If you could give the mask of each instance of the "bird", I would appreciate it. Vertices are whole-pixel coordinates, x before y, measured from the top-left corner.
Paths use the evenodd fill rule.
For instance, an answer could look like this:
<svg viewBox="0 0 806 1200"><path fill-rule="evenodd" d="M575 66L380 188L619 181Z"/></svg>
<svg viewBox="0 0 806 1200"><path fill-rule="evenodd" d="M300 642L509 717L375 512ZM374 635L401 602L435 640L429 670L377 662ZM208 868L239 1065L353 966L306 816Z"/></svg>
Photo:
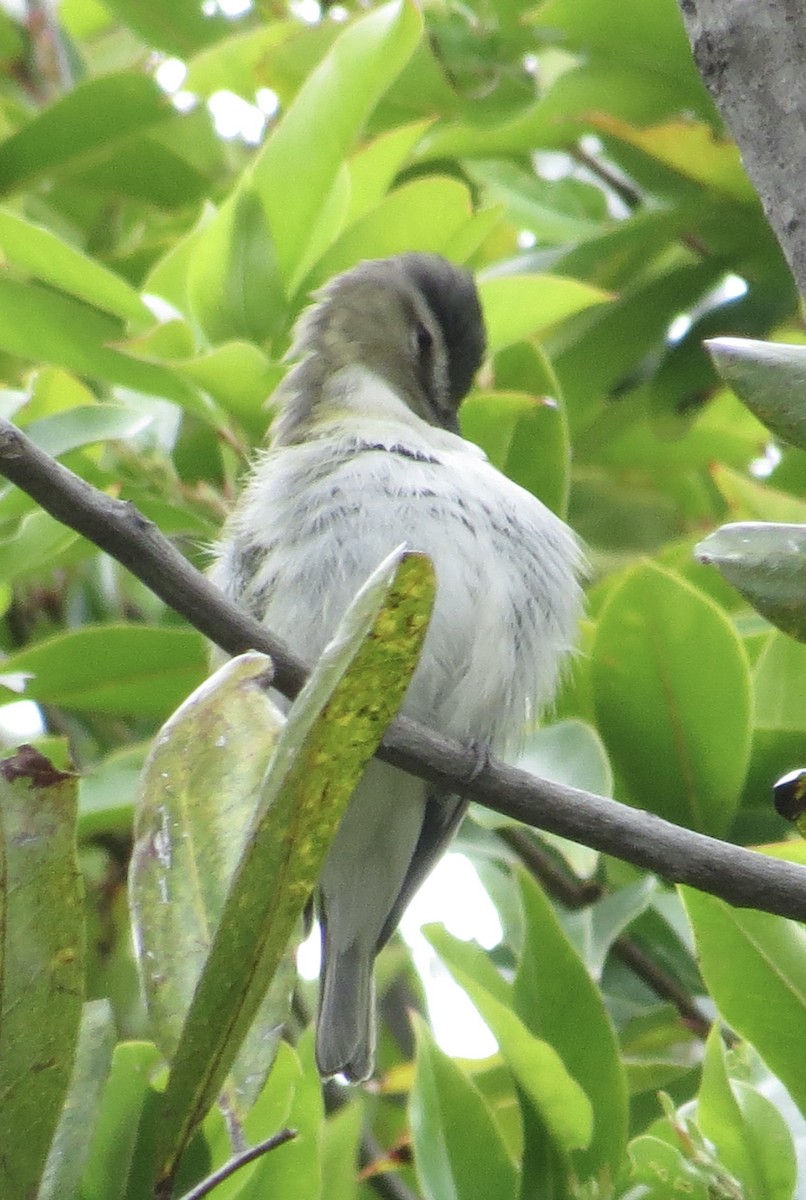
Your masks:
<svg viewBox="0 0 806 1200"><path fill-rule="evenodd" d="M320 288L296 324L287 358L294 363L271 398L275 413L268 448L259 454L215 550L211 576L221 588L308 662L320 655L356 592L383 559L402 544L431 558L436 574L436 598L421 656L401 710L439 733L498 754L511 754L555 694L581 617L584 552L572 530L539 500L492 466L481 449L461 437L457 413L484 358L487 334L473 274L434 253L411 252L361 262ZM375 1071L374 960L396 929L407 904L449 844L466 811L467 801L375 759L369 763L352 796L319 878L316 905L323 943L315 1055L320 1075L359 1083Z"/></svg>

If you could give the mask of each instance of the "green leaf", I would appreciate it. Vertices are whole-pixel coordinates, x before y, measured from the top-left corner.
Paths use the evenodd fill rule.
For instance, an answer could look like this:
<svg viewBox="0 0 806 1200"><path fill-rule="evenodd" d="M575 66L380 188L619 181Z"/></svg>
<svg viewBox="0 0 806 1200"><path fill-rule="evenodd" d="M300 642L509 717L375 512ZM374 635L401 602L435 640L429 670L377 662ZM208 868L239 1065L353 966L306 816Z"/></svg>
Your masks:
<svg viewBox="0 0 806 1200"><path fill-rule="evenodd" d="M321 1131L322 1167L322 1189L321 1200L356 1200L355 1164L358 1158L364 1118L364 1107L358 1098L329 1116Z"/></svg>
<svg viewBox="0 0 806 1200"><path fill-rule="evenodd" d="M743 646L728 618L714 603L680 579L649 563L630 571L609 596L601 614L593 648L592 678L597 719L617 775L625 784L631 802L691 828L719 836L729 828L743 784L749 756L751 729L749 670Z"/></svg>
<svg viewBox="0 0 806 1200"><path fill-rule="evenodd" d="M0 922L0 1141L7 1151L0 1155L0 1191L13 1197L35 1195L70 1081L81 1018L84 944L82 892L76 857L75 830L77 779L56 770L48 760L29 746L0 763L0 846L2 850L2 888Z"/></svg>
<svg viewBox="0 0 806 1200"><path fill-rule="evenodd" d="M795 446L806 449L806 346L779 344L748 339L723 337L707 340L706 346L720 375L755 415L775 434Z"/></svg>
<svg viewBox="0 0 806 1200"><path fill-rule="evenodd" d="M25 430L27 436L42 450L54 457L59 457L79 447L110 440L128 440L135 437L152 423L154 415L137 411L132 407L111 403L78 406L40 419L27 426Z"/></svg>
<svg viewBox="0 0 806 1200"><path fill-rule="evenodd" d="M801 1069L803 1045L806 1039L806 932L799 923L749 909L736 909L715 898L684 887L680 889L694 931L701 970L707 986L723 1018L758 1050L771 1070L782 1080L802 1112L806 1114L806 1079Z"/></svg>
<svg viewBox="0 0 806 1200"><path fill-rule="evenodd" d="M94 1129L98 1115L101 1097L109 1072L116 1035L113 1013L108 1000L94 1000L84 1006L72 1074L60 1119L51 1144L36 1200L72 1200L76 1197L89 1151L88 1132ZM86 1200L86 1193L82 1192L82 1200Z"/></svg>
<svg viewBox="0 0 806 1200"><path fill-rule="evenodd" d="M60 563L68 550L78 542L78 535L41 509L35 509L23 517L14 533L0 542L0 577L6 583L16 582L37 574L50 571L56 563Z"/></svg>
<svg viewBox="0 0 806 1200"><path fill-rule="evenodd" d="M124 336L122 324L116 319L76 299L41 285L0 277L0 349L22 358L61 366L77 374L105 380L151 395L162 396L177 403L199 407L192 388L163 364L137 359L108 345Z"/></svg>
<svg viewBox="0 0 806 1200"><path fill-rule="evenodd" d="M252 652L229 661L192 693L162 728L143 770L129 879L139 972L148 1008L152 1036L168 1060L174 1055L258 802L261 784L286 719L261 687L272 669L269 657ZM272 1062L287 1011L291 983L284 972L261 1010L250 1061L237 1071L231 1103L244 1117ZM242 1096L244 1075L250 1078L249 1096Z"/></svg>
<svg viewBox="0 0 806 1200"><path fill-rule="evenodd" d="M515 1011L534 1035L545 1039L557 1051L572 1078L583 1088L593 1109L593 1135L588 1145L580 1149L572 1156L577 1175L583 1180L606 1172L612 1179L619 1174L625 1149L627 1130L627 1090L615 1033L600 993L559 922L549 901L524 871L520 872L519 881L526 926L524 946L514 983L513 996Z"/></svg>
<svg viewBox="0 0 806 1200"><path fill-rule="evenodd" d="M330 50L306 80L275 132L261 151L253 167L253 181L265 205L283 279L293 285L295 271L302 260L312 227L343 163L370 113L408 60L420 35L421 21L415 6L405 0L381 6L355 21L342 32Z"/></svg>
<svg viewBox="0 0 806 1200"><path fill-rule="evenodd" d="M195 632L137 625L105 625L60 633L8 657L3 664L4 673L24 673L32 676L26 687L26 697L81 712L99 711L115 715L161 717L177 705L206 674L206 646L203 637Z"/></svg>
<svg viewBox="0 0 806 1200"><path fill-rule="evenodd" d="M806 726L806 647L778 633L774 633L769 637L756 662L753 673L755 701L755 723L757 727L802 732Z"/></svg>
<svg viewBox="0 0 806 1200"><path fill-rule="evenodd" d="M279 962L316 880L356 782L400 703L417 662L430 615L435 586L432 566L423 556L394 553L378 569L358 595L293 708L264 781L260 803L182 1033L166 1091L159 1152L161 1175L169 1178L189 1136L214 1099Z"/></svg>
<svg viewBox="0 0 806 1200"><path fill-rule="evenodd" d="M581 720L570 719L553 723L529 733L518 759L518 767L538 776L559 783L607 796L611 795L613 783L612 772L604 745L594 727Z"/></svg>
<svg viewBox="0 0 806 1200"><path fill-rule="evenodd" d="M247 185L240 188L198 240L188 271L188 296L193 314L209 340L214 343L239 338L260 342L282 331L287 320L287 302L276 259L276 250L263 205L256 191Z"/></svg>
<svg viewBox="0 0 806 1200"><path fill-rule="evenodd" d="M431 122L419 121L392 129L371 141L353 154L347 163L350 180L350 197L348 210L345 214L345 225L350 225L380 204L418 141Z"/></svg>
<svg viewBox="0 0 806 1200"><path fill-rule="evenodd" d="M502 1004L512 1007L512 986L496 968L489 954L475 941L465 941L450 934L441 924L430 924L422 927L423 934L450 970L457 970L472 978L490 995Z"/></svg>
<svg viewBox="0 0 806 1200"><path fill-rule="evenodd" d="M324 1118L322 1089L313 1058L313 1043L312 1030L308 1029L296 1047L302 1063L294 1056L294 1064L298 1077L287 1114L282 1120L282 1124L295 1130L297 1135L292 1141L259 1159L252 1176L237 1194L237 1200L264 1200L268 1197L302 1197L319 1200L322 1172L321 1147ZM262 1125L264 1130L277 1129L281 1123L276 1121Z"/></svg>
<svg viewBox="0 0 806 1200"><path fill-rule="evenodd" d="M700 562L716 566L725 579L740 591L755 609L785 633L801 641L806 641L806 525L746 522L725 525L711 534L696 546L695 553Z"/></svg>
<svg viewBox="0 0 806 1200"><path fill-rule="evenodd" d="M567 431L562 411L553 399L519 393L498 392L485 394L476 392L461 405L461 423L464 436L481 447L496 467L555 511L562 513L567 502L569 471Z"/></svg>
<svg viewBox="0 0 806 1200"><path fill-rule="evenodd" d="M0 254L4 261L47 283L81 299L97 308L142 326L153 323L152 314L135 290L121 277L61 239L44 226L28 221L6 208L0 208Z"/></svg>
<svg viewBox="0 0 806 1200"><path fill-rule="evenodd" d="M495 352L521 340L535 335L568 318L593 306L602 304L610 299L608 294L591 285L574 279L543 275L512 274L479 279L478 287L488 334L488 351Z"/></svg>
<svg viewBox="0 0 806 1200"><path fill-rule="evenodd" d="M275 47L281 45L299 29L294 20L273 20L244 31L235 26L237 31L220 38L213 44L195 54L187 63L187 73L183 82L183 89L199 96L207 97L220 90L229 90L252 102L258 87L263 84L266 55Z"/></svg>
<svg viewBox="0 0 806 1200"><path fill-rule="evenodd" d="M450 954L445 963L458 984L464 989L495 1037L501 1052L512 1074L548 1129L559 1151L564 1154L583 1149L590 1144L593 1131L593 1111L587 1095L569 1072L555 1049L547 1042L534 1036L512 1008L509 1001L502 1002L498 997L500 990L497 984L495 994L489 991L460 964L456 956Z"/></svg>
<svg viewBox="0 0 806 1200"><path fill-rule="evenodd" d="M156 48L178 57L183 57L226 36L232 29L232 23L221 11L205 9L193 0L173 0L168 10L161 0L104 0L105 6L115 14L121 22L138 34L148 46Z"/></svg>
<svg viewBox="0 0 806 1200"><path fill-rule="evenodd" d="M452 1059L438 1049L423 1021L416 1018L417 1049L415 1082L410 1096L409 1109L418 1179L426 1200L487 1200L491 1197L515 1200L518 1195L518 1173L506 1151L492 1113L481 1093Z"/></svg>
<svg viewBox="0 0 806 1200"><path fill-rule="evenodd" d="M317 264L313 281L322 282L365 258L381 257L412 250L444 253L450 240L465 224L471 212L470 197L464 185L455 180L437 176L417 180L394 189L375 207L361 217L343 233Z"/></svg>
<svg viewBox="0 0 806 1200"><path fill-rule="evenodd" d="M470 163L466 168L472 180L481 183L486 201L504 203L508 217L517 227L533 231L542 243L577 241L600 233L606 199L602 189L570 178L547 181L507 160L480 160Z"/></svg>
<svg viewBox="0 0 806 1200"><path fill-rule="evenodd" d="M733 141L716 137L711 124L686 120L671 120L661 125L639 128L610 114L598 113L591 116L591 123L594 129L608 137L618 139L669 170L712 191L723 194L738 202L751 203L755 201L756 193L742 166L738 149Z"/></svg>
<svg viewBox="0 0 806 1200"><path fill-rule="evenodd" d="M630 1180L643 1186L641 1193L642 1200L669 1200L670 1196L684 1195L689 1200L711 1200L712 1195L706 1177L684 1155L681 1149L655 1136L640 1136L630 1143L629 1152L633 1168Z"/></svg>
<svg viewBox="0 0 806 1200"><path fill-rule="evenodd" d="M0 191L8 192L30 183L44 175L89 163L99 155L114 153L124 140L169 118L174 110L154 79L140 71L130 71L89 79L44 109L26 125L0 144Z"/></svg>
<svg viewBox="0 0 806 1200"><path fill-rule="evenodd" d="M657 892L658 883L654 876L647 875L640 878L634 883L610 893L594 904L577 912L571 912L564 919L563 926L567 934L571 937L593 978L600 982L606 958L613 943L635 919L644 913Z"/></svg>
<svg viewBox="0 0 806 1200"><path fill-rule="evenodd" d="M121 1042L115 1047L101 1102L99 1115L88 1146L89 1153L81 1183L81 1200L124 1200L135 1147L142 1108L149 1089L149 1079L161 1063L161 1057L155 1046L148 1042Z"/></svg>
<svg viewBox="0 0 806 1200"><path fill-rule="evenodd" d="M708 1038L697 1107L697 1122L702 1132L716 1148L720 1161L741 1184L748 1200L791 1200L796 1180L796 1166L792 1137L781 1113L768 1099L746 1083L730 1081L721 1031L714 1025Z"/></svg>
<svg viewBox="0 0 806 1200"><path fill-rule="evenodd" d="M258 441L265 431L269 416L266 402L285 374L286 368L272 362L251 342L236 341L226 343L197 358L176 364L181 374L208 392L220 406L240 421L254 440Z"/></svg>

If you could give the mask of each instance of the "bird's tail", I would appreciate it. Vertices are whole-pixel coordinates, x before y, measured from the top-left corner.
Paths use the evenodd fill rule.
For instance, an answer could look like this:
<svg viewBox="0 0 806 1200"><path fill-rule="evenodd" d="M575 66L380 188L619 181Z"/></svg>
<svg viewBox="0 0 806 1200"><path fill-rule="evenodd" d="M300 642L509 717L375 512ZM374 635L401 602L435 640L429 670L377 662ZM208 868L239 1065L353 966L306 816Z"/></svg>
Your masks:
<svg viewBox="0 0 806 1200"><path fill-rule="evenodd" d="M316 1059L320 1074L326 1077L342 1074L351 1082L362 1082L371 1075L374 1067L375 1021L374 1017L373 954L354 943L343 949L334 947L328 937L326 926L323 930L323 960L316 1044Z"/></svg>

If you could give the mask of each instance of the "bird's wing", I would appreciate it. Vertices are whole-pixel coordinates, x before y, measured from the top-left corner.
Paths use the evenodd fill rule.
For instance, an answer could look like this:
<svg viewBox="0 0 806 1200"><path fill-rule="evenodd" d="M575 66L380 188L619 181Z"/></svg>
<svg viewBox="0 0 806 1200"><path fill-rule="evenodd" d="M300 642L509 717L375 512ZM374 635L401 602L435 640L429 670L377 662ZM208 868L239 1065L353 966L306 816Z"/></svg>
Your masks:
<svg viewBox="0 0 806 1200"><path fill-rule="evenodd" d="M446 849L462 821L468 806L468 801L459 796L428 790L422 827L414 853L396 900L389 913L378 940L376 952L380 951L395 931L409 902Z"/></svg>

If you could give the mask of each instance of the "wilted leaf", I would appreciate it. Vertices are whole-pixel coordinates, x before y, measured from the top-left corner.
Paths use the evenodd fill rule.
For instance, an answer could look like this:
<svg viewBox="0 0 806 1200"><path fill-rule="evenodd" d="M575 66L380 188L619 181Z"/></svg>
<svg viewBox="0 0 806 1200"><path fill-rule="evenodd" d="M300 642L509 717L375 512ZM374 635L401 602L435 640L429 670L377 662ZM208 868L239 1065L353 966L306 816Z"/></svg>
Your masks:
<svg viewBox="0 0 806 1200"><path fill-rule="evenodd" d="M356 598L290 714L262 788L258 810L187 1018L171 1070L160 1131L161 1174L170 1176L191 1132L214 1099L282 957L299 915L315 884L328 849L357 780L401 702L418 659L433 601L435 576L427 558L396 552L380 566Z"/></svg>
<svg viewBox="0 0 806 1200"><path fill-rule="evenodd" d="M84 1008L70 1083L61 1114L49 1152L36 1200L72 1200L77 1195L90 1146L88 1134L94 1129L99 1112L101 1097L109 1072L116 1036L113 1014L108 1000L96 1000L86 1004Z"/></svg>
<svg viewBox="0 0 806 1200"><path fill-rule="evenodd" d="M0 1192L21 1198L35 1194L70 1081L82 1010L84 936L81 883L76 860L75 827L77 782L74 776L58 771L33 747L23 747L0 763L0 846L2 850L2 888L0 916L0 1132Z"/></svg>
<svg viewBox="0 0 806 1200"><path fill-rule="evenodd" d="M753 607L785 633L801 641L806 641L806 525L746 522L724 525L698 544L694 552L701 562L715 565L727 581L737 588Z"/></svg>
<svg viewBox="0 0 806 1200"><path fill-rule="evenodd" d="M806 346L781 344L748 339L721 337L708 340L706 346L720 375L754 414L775 434L795 446L806 449Z"/></svg>
<svg viewBox="0 0 806 1200"><path fill-rule="evenodd" d="M261 784L285 719L263 687L272 667L267 656L252 651L226 663L182 704L161 730L142 773L135 831L136 841L130 869L130 891L139 969L150 1018L152 1036L168 1060L175 1054L186 1017L224 907L227 893L258 804ZM271 988L260 1015L251 1054L245 1055L233 1085L240 1093L247 1073L251 1081L247 1097L238 1096L246 1110L261 1087L274 1055L287 1008L292 980L283 972L277 989Z"/></svg>

